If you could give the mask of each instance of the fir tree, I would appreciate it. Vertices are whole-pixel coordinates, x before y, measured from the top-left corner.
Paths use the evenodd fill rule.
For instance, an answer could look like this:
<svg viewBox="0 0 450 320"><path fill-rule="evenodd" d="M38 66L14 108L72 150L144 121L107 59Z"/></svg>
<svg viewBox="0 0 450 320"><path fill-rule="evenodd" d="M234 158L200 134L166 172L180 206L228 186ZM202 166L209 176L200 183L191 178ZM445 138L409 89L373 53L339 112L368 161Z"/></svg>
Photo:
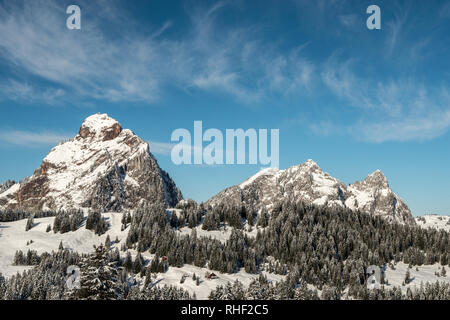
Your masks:
<svg viewBox="0 0 450 320"><path fill-rule="evenodd" d="M138 253L133 264L133 273L137 274L141 272L143 268L143 265L144 261L142 255L139 253Z"/></svg>
<svg viewBox="0 0 450 320"><path fill-rule="evenodd" d="M404 283L407 284L410 282L410 270L408 266L406 273L405 272L405 276Z"/></svg>
<svg viewBox="0 0 450 320"><path fill-rule="evenodd" d="M111 242L109 234L108 234L105 240L105 247L107 251L109 251L111 247Z"/></svg>
<svg viewBox="0 0 450 320"><path fill-rule="evenodd" d="M123 264L123 266L127 272L131 272L133 267L133 263L132 259L131 254L130 252L127 252L125 260Z"/></svg>
<svg viewBox="0 0 450 320"><path fill-rule="evenodd" d="M27 220L26 227L25 226L25 231L29 231L32 227L33 229L34 223L34 216L30 216Z"/></svg>
<svg viewBox="0 0 450 320"><path fill-rule="evenodd" d="M110 263L108 260L108 253L106 249L103 245L96 247L94 245L95 252L87 257L83 258L81 262L80 275L80 282L81 288L75 291L72 296L75 299L100 300L113 300L122 298L122 289L118 282L118 270L115 266L115 263Z"/></svg>

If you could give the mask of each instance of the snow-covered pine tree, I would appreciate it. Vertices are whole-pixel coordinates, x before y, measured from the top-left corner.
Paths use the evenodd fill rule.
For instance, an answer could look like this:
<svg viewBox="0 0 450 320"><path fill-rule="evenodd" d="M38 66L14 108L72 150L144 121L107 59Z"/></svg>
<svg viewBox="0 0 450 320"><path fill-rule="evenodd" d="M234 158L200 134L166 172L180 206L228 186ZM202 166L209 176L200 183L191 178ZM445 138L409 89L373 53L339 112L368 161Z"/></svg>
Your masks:
<svg viewBox="0 0 450 320"><path fill-rule="evenodd" d="M108 229L109 225L108 224L100 212L89 212L86 222L86 229L91 230L95 232L95 234L100 235L104 234Z"/></svg>
<svg viewBox="0 0 450 320"><path fill-rule="evenodd" d="M32 227L33 229L34 223L34 216L32 215L27 219L26 228L25 226L25 231L29 231Z"/></svg>
<svg viewBox="0 0 450 320"><path fill-rule="evenodd" d="M404 283L407 284L410 282L410 270L408 266L406 273L405 272L405 276Z"/></svg>
<svg viewBox="0 0 450 320"><path fill-rule="evenodd" d="M123 265L123 266L127 272L131 272L133 267L133 263L131 255L132 254L128 251L124 262Z"/></svg>
<svg viewBox="0 0 450 320"><path fill-rule="evenodd" d="M105 247L108 252L111 247L111 242L110 237L108 234L105 240Z"/></svg>
<svg viewBox="0 0 450 320"><path fill-rule="evenodd" d="M108 252L104 246L101 245L97 247L94 246L95 252L82 259L80 271L80 282L81 288L75 291L71 297L72 299L103 300L113 300L122 298L122 290L118 278L118 269L114 262L109 262L108 256Z"/></svg>

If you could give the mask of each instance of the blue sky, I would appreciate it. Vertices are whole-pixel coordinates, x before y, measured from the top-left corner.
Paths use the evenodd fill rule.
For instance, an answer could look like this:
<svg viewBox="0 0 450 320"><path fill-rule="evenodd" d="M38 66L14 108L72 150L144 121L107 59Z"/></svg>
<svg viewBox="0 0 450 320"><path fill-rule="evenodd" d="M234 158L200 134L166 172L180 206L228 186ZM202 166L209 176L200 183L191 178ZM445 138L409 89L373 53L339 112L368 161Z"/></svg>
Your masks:
<svg viewBox="0 0 450 320"><path fill-rule="evenodd" d="M260 165L197 166L172 164L167 148L172 131L178 128L193 130L193 120L202 120L204 128L278 128L280 132L280 168L286 168L312 158L327 172L346 183L354 183L379 168L385 173L394 191L406 201L414 215L429 213L450 214L450 87L450 1L335 1L331 0L241 1L64 1L0 1L0 181L30 176L54 144L77 133L84 118L96 112L107 113L151 143L151 149L164 169L170 173L186 197L202 201L226 187L240 182L260 170ZM80 5L82 15L82 30L67 30L65 8L71 4ZM371 3L381 7L381 30L368 30L366 9Z"/></svg>

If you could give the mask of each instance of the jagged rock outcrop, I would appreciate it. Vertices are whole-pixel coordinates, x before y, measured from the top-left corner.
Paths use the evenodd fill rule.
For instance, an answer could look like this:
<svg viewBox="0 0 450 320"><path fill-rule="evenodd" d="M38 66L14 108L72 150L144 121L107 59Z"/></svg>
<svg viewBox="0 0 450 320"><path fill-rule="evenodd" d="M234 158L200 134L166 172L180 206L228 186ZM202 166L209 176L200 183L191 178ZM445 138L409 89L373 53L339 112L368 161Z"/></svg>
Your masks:
<svg viewBox="0 0 450 320"><path fill-rule="evenodd" d="M415 220L412 215L407 205L391 190L388 182L384 174L379 169L361 181L358 181L348 186L348 195L344 205L352 209L358 209L362 211L368 212L376 216L381 216L390 221L396 221L409 224L415 224Z"/></svg>
<svg viewBox="0 0 450 320"><path fill-rule="evenodd" d="M19 184L14 184L0 194L0 208L21 208L33 211L47 209L89 208L105 211L115 211L127 208L132 209L146 204L159 203L172 207L182 199L181 193L169 175L160 168L156 160L150 152L148 144L137 136L130 130L122 128L118 122L104 114L97 114L87 118L81 126L78 135L69 141L62 143L51 150L31 177L25 179Z"/></svg>
<svg viewBox="0 0 450 320"><path fill-rule="evenodd" d="M280 170L273 168L264 169L241 184L225 189L207 201L208 205L214 206L220 204L227 206L238 206L242 204L259 212L263 208L270 212L276 202L286 200L301 201L318 205L347 207L353 210L360 210L374 215L381 216L391 221L409 224L416 224L407 205L390 189L386 178L381 171L377 171L370 175L366 179L347 186L342 182L326 173L311 159L304 163L285 170Z"/></svg>

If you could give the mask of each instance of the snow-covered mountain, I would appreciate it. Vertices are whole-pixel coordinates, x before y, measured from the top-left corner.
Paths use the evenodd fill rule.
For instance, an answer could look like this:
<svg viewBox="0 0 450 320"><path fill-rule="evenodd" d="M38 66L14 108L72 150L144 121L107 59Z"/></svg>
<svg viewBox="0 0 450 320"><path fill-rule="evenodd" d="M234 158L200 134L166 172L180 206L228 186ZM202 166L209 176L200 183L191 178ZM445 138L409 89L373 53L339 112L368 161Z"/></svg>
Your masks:
<svg viewBox="0 0 450 320"><path fill-rule="evenodd" d="M81 126L78 134L72 139L53 148L43 160L41 165L31 177L25 179L20 183L5 185L0 194L0 209L22 208L34 211L48 209L89 208L101 210L120 210L126 208L134 208L145 203L163 203L167 206L174 206L182 197L181 193L167 173L160 168L156 160L150 152L149 145L130 130L122 128L118 122L104 114L96 114L87 118Z"/></svg>
<svg viewBox="0 0 450 320"><path fill-rule="evenodd" d="M318 205L347 207L353 210L359 210L383 217L391 221L415 225L415 221L407 205L390 189L387 179L381 171L376 171L362 181L358 181L348 186L325 172L311 159L304 163L284 170L280 170L273 168L264 169L241 184L226 189L210 199L206 202L213 206L220 204L238 206L243 204L256 210L265 209L269 211L278 200L299 200Z"/></svg>
<svg viewBox="0 0 450 320"><path fill-rule="evenodd" d="M149 145L130 130L122 128L118 122L104 114L96 114L87 118L81 126L78 134L74 138L55 147L43 160L41 165L31 177L25 179L20 183L8 182L0 186L0 209L21 208L33 211L49 209L90 208L105 211L119 211L126 208L135 208L145 203L162 203L170 207L175 206L182 197L181 193L167 173L161 169L149 149ZM408 207L390 188L386 178L381 171L376 171L363 180L347 186L342 182L326 173L311 159L304 163L285 170L269 168L261 171L243 183L226 189L207 201L211 205L222 203L227 205L234 204L238 206L243 203L250 208L258 211L263 208L269 211L278 200L300 200L318 205L347 207L353 210L360 210L401 223L416 224Z"/></svg>

